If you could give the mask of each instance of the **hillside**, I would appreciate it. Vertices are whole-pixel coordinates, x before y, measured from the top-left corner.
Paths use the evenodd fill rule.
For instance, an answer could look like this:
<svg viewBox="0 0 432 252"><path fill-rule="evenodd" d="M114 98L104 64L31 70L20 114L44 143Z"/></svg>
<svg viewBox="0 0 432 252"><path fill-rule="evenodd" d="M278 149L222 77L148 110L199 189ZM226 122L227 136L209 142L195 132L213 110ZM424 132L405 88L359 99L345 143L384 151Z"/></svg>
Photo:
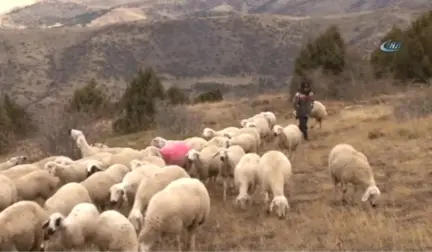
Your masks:
<svg viewBox="0 0 432 252"><path fill-rule="evenodd" d="M99 26L122 22L151 19L156 20L177 19L185 17L216 15L230 15L234 13L251 14L272 14L302 17L321 17L331 15L343 15L374 11L391 7L394 11L404 11L427 10L432 8L432 2L425 0L414 0L410 1L394 0L375 1L369 0L324 0L320 1L308 0L287 1L283 0L232 0L228 1L220 0L174 0L170 1L148 0L111 0L107 1L93 0L45 0L22 8L17 8L8 14L0 15L0 27L12 28L17 27L26 27L30 28L58 26Z"/></svg>
<svg viewBox="0 0 432 252"><path fill-rule="evenodd" d="M247 211L241 211L232 204L238 193L231 193L223 203L221 185L209 184L208 187L212 202L212 208L209 220L200 230L196 238L198 251L365 251L424 251L432 249L432 236L431 221L432 211L431 184L426 182L431 176L430 165L431 117L403 121L397 116L400 107L399 100L410 101L405 95L379 97L345 109L348 104L336 101L324 101L330 116L324 121L323 128L310 130L311 140L301 145L293 162L293 176L287 193L290 207L286 220L279 220L275 216L266 214L262 199L258 193L254 195L253 203ZM167 119L165 124L177 128L184 128L183 132L193 135L198 134L203 127L210 126L216 129L238 125L239 120L260 111L270 110L276 112L278 124L285 125L294 122L287 107L287 97L283 95L269 96L264 95L256 99L245 99L237 101L190 106L193 116L177 121L173 119ZM332 147L340 142L349 143L366 155L373 168L376 182L382 194L377 207L373 209L369 205L360 203L361 193L355 194L349 185L347 196L350 202L341 204L341 191L338 187L335 195L327 170L328 155ZM162 132L170 132L170 128L158 128L156 132L148 134L142 133L107 139L106 143L110 146L129 146L140 150L149 144L151 137L167 135ZM155 246L154 251L176 251L175 237L166 236ZM260 154L267 150L276 149L275 144L268 144ZM185 120L194 120L185 125L175 126ZM411 117L417 111L407 110ZM180 135L173 139L182 139Z"/></svg>
<svg viewBox="0 0 432 252"><path fill-rule="evenodd" d="M255 15L214 17L161 22L141 22L117 24L100 28L57 28L41 30L3 30L4 39L0 45L0 87L4 90L8 90L20 103L29 104L54 102L59 97L70 94L73 89L93 78L105 86L107 90L118 97L125 88L125 83L139 67L154 66L160 74L164 76L165 84L176 83L180 85L192 84L204 78L231 77L243 79L243 84L248 84L252 76L275 76L281 79L288 78L291 72L291 67L300 46L306 39L316 35L331 24L338 24L349 45L358 47L366 52L374 49L384 33L394 24L407 24L412 16L410 12L395 12L385 9L380 11L353 15L300 19L287 16Z"/></svg>
<svg viewBox="0 0 432 252"><path fill-rule="evenodd" d="M321 100L328 110L328 116L323 123L323 128L310 129L310 140L301 144L292 163L293 175L285 193L288 199L290 208L285 219L279 219L266 213L266 206L257 188L249 208L243 211L233 204L238 192L229 192L225 202L222 198L222 185L208 182L207 186L211 200L211 213L208 220L196 232L196 251L362 251L428 251L432 249L432 197L432 187L428 182L432 176L430 155L432 150L430 143L432 139L430 89L417 90L413 88L401 94L379 96L356 103L328 100ZM102 141L110 147L131 147L139 150L147 147L153 137L160 136L172 139L184 139L185 135L197 137L205 126L220 129L229 126L237 126L240 120L261 111L272 111L277 115L277 124L284 125L296 122L291 118L291 108L287 108L287 95L280 94L255 97L181 107L184 112L179 116L164 116L163 124L153 131L110 137L105 140L92 135L90 129L83 132L96 141ZM355 193L352 186L348 185L347 202L343 204L340 187L334 188L327 170L328 155L332 147L342 142L350 144L366 155L373 169L375 181L381 193L375 208L366 203L360 202L362 192ZM176 251L176 239L171 235L164 235L151 251ZM268 143L258 154L263 155L265 151L278 149L275 142ZM51 143L60 145L71 144L62 137ZM51 130L63 129L60 125L47 122ZM37 142L34 146L26 145L32 155L38 147ZM422 118L415 117L421 110L429 114ZM408 104L415 103L424 105L415 109ZM67 154L56 152L51 155ZM408 117L401 117L401 111Z"/></svg>

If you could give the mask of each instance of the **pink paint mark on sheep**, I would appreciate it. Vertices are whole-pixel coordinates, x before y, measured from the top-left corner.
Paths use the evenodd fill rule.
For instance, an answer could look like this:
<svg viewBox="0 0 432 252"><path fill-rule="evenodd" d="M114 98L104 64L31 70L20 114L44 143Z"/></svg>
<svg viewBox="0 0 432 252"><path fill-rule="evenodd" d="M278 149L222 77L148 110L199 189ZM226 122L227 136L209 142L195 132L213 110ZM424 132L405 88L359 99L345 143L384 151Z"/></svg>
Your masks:
<svg viewBox="0 0 432 252"><path fill-rule="evenodd" d="M181 141L177 142L175 142L166 144L163 148L159 149L167 165L176 165L183 166L185 163L187 156L188 151L189 152L190 148L187 144Z"/></svg>

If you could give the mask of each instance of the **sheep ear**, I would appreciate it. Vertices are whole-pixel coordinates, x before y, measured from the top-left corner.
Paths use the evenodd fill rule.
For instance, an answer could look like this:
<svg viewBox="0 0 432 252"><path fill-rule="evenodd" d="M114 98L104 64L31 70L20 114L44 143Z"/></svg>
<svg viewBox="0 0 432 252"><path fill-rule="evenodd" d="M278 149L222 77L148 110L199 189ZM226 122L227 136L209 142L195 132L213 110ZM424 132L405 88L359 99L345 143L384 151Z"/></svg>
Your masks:
<svg viewBox="0 0 432 252"><path fill-rule="evenodd" d="M48 227L50 219L49 221L49 219L45 221L42 226L42 229L46 229Z"/></svg>
<svg viewBox="0 0 432 252"><path fill-rule="evenodd" d="M62 218L58 217L55 221L54 224L56 227L60 226L62 221Z"/></svg>
<svg viewBox="0 0 432 252"><path fill-rule="evenodd" d="M362 202L364 202L368 200L370 195L370 188L368 188L364 194L361 199Z"/></svg>

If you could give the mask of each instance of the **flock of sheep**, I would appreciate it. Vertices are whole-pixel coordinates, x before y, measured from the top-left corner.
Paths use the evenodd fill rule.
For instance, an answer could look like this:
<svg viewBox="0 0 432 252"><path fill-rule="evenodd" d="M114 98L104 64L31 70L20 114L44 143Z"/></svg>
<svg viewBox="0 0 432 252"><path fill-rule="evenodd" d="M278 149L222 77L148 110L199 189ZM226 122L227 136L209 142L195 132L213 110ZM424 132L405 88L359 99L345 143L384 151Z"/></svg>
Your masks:
<svg viewBox="0 0 432 252"><path fill-rule="evenodd" d="M0 165L0 251L34 251L87 250L91 247L101 251L149 251L162 234L172 234L177 236L179 249L194 250L196 229L208 220L211 209L211 200L205 185L211 183L222 184L224 202L229 191L235 190L239 193L234 203L243 210L247 209L254 195L262 195L267 211L282 218L287 215L289 208L286 192L292 173L291 161L302 140L302 133L294 123L284 127L276 124L276 115L271 112L262 112L241 121L241 127L228 127L218 131L208 128L204 129L202 136L179 140L168 140L156 136L147 148L141 150L119 147L111 147L98 143L89 146L82 131L71 129L69 134L83 154L81 159L73 160L65 156L51 156L30 164L24 156L14 157ZM328 162L331 179L335 187L340 183L344 200L348 183L352 183L357 190L363 189L362 202L368 201L375 207L375 200L381 193L376 186L371 168L366 157L349 144L338 144L330 152ZM327 113L324 106L317 100L311 115L320 123ZM280 150L270 150L261 155L264 144L276 140ZM182 235L186 236L183 244L180 239ZM288 156L284 154L283 150L288 150Z"/></svg>

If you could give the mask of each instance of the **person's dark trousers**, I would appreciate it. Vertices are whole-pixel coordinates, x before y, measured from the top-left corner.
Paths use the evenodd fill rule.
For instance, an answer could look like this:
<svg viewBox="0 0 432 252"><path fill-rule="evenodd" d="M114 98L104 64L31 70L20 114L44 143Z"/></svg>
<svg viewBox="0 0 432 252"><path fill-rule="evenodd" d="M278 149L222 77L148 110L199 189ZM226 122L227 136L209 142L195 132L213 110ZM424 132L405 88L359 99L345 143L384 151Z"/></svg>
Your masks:
<svg viewBox="0 0 432 252"><path fill-rule="evenodd" d="M304 139L307 140L308 140L308 128L307 124L308 120L308 117L305 116L297 118L299 119L299 128L303 134Z"/></svg>

